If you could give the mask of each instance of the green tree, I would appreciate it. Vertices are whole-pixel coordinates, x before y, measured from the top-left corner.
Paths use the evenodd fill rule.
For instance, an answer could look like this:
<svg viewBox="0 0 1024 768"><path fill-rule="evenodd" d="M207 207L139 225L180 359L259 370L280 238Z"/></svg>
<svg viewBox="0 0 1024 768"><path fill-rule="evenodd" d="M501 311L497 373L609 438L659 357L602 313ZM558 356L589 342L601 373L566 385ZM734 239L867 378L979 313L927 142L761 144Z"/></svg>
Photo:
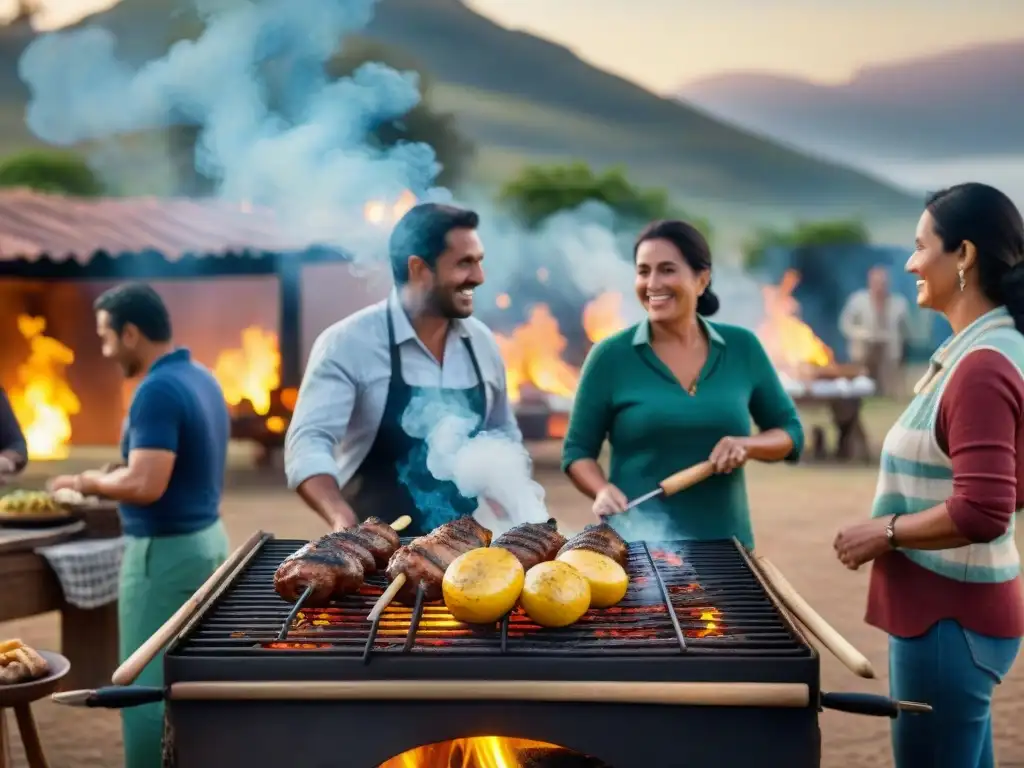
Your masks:
<svg viewBox="0 0 1024 768"><path fill-rule="evenodd" d="M10 157L0 162L0 188L23 187L40 191L86 197L101 196L104 192L104 188L98 177L81 157L71 153L51 151L29 151Z"/></svg>
<svg viewBox="0 0 1024 768"><path fill-rule="evenodd" d="M838 219L797 223L791 230L784 230L765 228L758 230L743 246L744 263L749 269L761 265L765 251L773 247L802 248L842 245L866 245L870 243L870 234L862 221L851 219Z"/></svg>
<svg viewBox="0 0 1024 768"><path fill-rule="evenodd" d="M403 52L365 39L351 39L346 41L343 51L329 62L326 73L333 79L349 76L364 63L375 62L385 64L399 71L413 71L418 74L421 100L412 110L400 119L379 124L373 129L372 141L379 147L389 148L400 142L423 142L432 147L442 167L437 183L454 188L465 176L476 152L474 146L458 129L454 115L435 110L430 103L431 78L413 59Z"/></svg>
<svg viewBox="0 0 1024 768"><path fill-rule="evenodd" d="M598 176L586 163L579 162L565 165L528 166L515 178L505 184L499 194L499 201L528 226L535 226L559 211L574 209L588 201L597 201L605 204L630 224L665 218L679 218L691 222L706 236L710 236L710 226L706 220L689 216L673 206L666 190L641 188L631 183L621 168L611 168Z"/></svg>

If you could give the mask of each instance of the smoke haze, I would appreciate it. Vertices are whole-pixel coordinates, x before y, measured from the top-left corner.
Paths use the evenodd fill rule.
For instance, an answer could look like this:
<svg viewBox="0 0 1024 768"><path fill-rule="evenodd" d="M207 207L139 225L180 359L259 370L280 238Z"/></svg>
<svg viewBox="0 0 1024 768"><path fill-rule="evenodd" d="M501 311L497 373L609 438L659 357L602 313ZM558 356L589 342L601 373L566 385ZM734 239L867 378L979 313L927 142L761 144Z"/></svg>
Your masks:
<svg viewBox="0 0 1024 768"><path fill-rule="evenodd" d="M196 169L216 182L216 194L225 199L271 210L300 245L336 245L353 255L357 264L380 264L389 228L365 223L361 211L370 199L394 200L406 189L422 200L450 200L453 195L435 183L440 168L433 149L422 143L403 143L391 148L372 147L368 140L375 125L404 116L420 99L417 77L374 62L363 65L350 77L330 80L324 69L345 38L365 28L373 14L375 0L196 0L196 8L207 26L198 40L176 42L165 56L135 69L118 59L113 34L96 27L53 33L34 40L21 58L18 71L30 90L27 124L40 139L61 147L180 124L199 126ZM494 212L492 204L466 200L482 214L481 235L487 248L487 282L478 292L480 306L494 306L495 296L543 269L551 273L545 287L572 302L578 317L580 302L609 290L626 293L627 323L642 316L638 304L629 299L633 278L629 244L615 234L613 213L596 203L554 217L538 230L528 232ZM464 416L437 413L436 404L417 402L407 412L408 430L425 438L429 447L428 465L435 478L452 480L466 496L485 496L502 504L516 522L547 520L541 487L531 479L530 460L523 446L495 433L471 437ZM101 173L123 173L125 165L110 157L110 143L92 158Z"/></svg>

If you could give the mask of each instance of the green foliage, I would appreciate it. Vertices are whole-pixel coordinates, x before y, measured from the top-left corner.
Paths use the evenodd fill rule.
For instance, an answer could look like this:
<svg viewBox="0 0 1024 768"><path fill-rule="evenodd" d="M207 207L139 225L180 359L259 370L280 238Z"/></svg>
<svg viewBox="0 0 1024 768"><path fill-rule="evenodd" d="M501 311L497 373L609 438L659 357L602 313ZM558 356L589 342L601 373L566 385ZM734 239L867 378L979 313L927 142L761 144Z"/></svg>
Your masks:
<svg viewBox="0 0 1024 768"><path fill-rule="evenodd" d="M85 197L101 196L104 192L103 185L85 161L77 155L69 153L49 151L28 151L8 158L0 162L0 187L22 187L44 192L57 193Z"/></svg>
<svg viewBox="0 0 1024 768"><path fill-rule="evenodd" d="M472 163L475 151L473 144L459 131L454 115L437 111L431 107L429 99L431 81L414 60L399 51L371 41L354 39L346 42L344 50L329 63L327 70L331 78L346 77L367 62L383 63L401 72L413 71L419 75L419 86L422 97L419 103L401 119L377 125L373 131L373 139L378 147L389 148L401 142L423 142L432 147L442 168L437 180L440 185L454 187L464 178Z"/></svg>
<svg viewBox="0 0 1024 768"><path fill-rule="evenodd" d="M868 229L862 221L850 219L839 219L798 223L792 230L760 229L743 246L744 265L748 268L755 268L761 264L765 251L772 247L801 248L842 245L865 245L871 243Z"/></svg>
<svg viewBox="0 0 1024 768"><path fill-rule="evenodd" d="M588 201L598 201L608 206L624 220L632 224L667 218L677 218L689 221L706 236L710 236L710 226L706 220L692 218L673 206L666 190L640 188L630 182L621 168L611 168L598 176L587 164L578 162L566 165L528 166L515 178L505 184L499 193L499 201L527 226L534 227L550 216L560 211L574 209Z"/></svg>

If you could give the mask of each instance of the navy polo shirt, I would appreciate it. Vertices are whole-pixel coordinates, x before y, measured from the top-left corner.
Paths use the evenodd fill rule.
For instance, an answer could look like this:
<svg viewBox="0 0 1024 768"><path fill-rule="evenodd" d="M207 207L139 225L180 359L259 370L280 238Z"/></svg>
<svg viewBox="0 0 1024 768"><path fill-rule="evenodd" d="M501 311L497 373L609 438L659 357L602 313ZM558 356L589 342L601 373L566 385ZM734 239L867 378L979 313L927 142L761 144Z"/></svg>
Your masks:
<svg viewBox="0 0 1024 768"><path fill-rule="evenodd" d="M192 361L189 350L180 348L156 360L138 386L129 409L121 442L122 454L126 462L131 451L142 449L164 450L175 453L174 467L168 486L162 497L150 505L120 504L123 531L129 536L146 537L189 534L206 528L218 519L230 431L230 418L221 387L210 372Z"/></svg>

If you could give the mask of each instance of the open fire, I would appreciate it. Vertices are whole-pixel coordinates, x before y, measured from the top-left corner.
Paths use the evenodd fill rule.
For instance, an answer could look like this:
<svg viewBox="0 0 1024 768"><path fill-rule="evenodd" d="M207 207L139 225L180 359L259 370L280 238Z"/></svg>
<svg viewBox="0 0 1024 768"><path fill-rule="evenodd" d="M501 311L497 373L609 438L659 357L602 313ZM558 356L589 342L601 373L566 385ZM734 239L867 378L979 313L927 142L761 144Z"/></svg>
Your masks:
<svg viewBox="0 0 1024 768"><path fill-rule="evenodd" d="M256 326L250 326L242 331L240 347L222 351L218 356L212 371L224 391L225 401L231 406L236 407L247 400L255 413L264 417L270 412L273 392L280 386L280 372L281 358L277 335Z"/></svg>
<svg viewBox="0 0 1024 768"><path fill-rule="evenodd" d="M461 739L418 747L383 763L378 768L518 768L530 763L531 756L556 752L569 752L550 744L524 739L486 736Z"/></svg>
<svg viewBox="0 0 1024 768"><path fill-rule="evenodd" d="M24 433L30 460L57 460L67 457L72 432L70 418L81 410L80 401L66 379L65 371L75 360L74 352L68 347L45 334L46 319L22 314L17 317L18 329L29 345L28 358L16 368L17 385L9 394L12 409Z"/></svg>

